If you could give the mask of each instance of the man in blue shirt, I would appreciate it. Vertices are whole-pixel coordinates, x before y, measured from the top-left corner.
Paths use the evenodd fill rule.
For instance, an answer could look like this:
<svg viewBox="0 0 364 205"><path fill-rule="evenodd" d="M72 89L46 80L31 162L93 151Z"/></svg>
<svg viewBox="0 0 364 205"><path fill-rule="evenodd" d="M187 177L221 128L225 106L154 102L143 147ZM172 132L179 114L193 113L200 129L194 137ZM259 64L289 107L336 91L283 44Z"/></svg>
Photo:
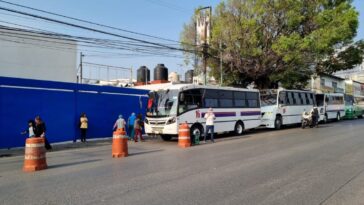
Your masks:
<svg viewBox="0 0 364 205"><path fill-rule="evenodd" d="M128 119L128 130L129 140L134 140L134 124L136 117L134 111Z"/></svg>

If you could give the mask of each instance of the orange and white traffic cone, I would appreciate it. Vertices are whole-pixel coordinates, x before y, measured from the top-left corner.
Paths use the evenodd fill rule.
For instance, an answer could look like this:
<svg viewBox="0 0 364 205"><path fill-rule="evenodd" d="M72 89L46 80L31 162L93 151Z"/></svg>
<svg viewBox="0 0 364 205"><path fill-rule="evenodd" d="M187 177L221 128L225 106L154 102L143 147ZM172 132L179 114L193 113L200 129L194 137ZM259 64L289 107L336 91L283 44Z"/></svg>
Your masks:
<svg viewBox="0 0 364 205"><path fill-rule="evenodd" d="M186 148L191 146L190 134L190 130L188 125L187 123L183 123L179 125L179 131L178 142L178 146L182 148Z"/></svg>
<svg viewBox="0 0 364 205"><path fill-rule="evenodd" d="M28 138L26 139L25 152L23 171L27 172L31 172L46 169L47 167L46 159L45 140L42 136L37 138Z"/></svg>
<svg viewBox="0 0 364 205"><path fill-rule="evenodd" d="M113 133L112 152L112 157L114 158L127 157L128 155L128 137L127 137L124 129L118 129Z"/></svg>

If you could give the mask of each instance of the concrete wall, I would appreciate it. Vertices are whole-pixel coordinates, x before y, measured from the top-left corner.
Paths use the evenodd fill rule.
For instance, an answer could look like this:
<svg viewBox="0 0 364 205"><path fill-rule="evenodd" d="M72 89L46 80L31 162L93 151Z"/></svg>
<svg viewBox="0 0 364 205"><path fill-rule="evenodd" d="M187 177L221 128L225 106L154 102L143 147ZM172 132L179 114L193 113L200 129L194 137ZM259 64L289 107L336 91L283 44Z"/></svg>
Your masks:
<svg viewBox="0 0 364 205"><path fill-rule="evenodd" d="M18 31L12 31L0 29L0 76L44 80L67 82L77 82L77 44L73 41L52 39L36 34Z"/></svg>

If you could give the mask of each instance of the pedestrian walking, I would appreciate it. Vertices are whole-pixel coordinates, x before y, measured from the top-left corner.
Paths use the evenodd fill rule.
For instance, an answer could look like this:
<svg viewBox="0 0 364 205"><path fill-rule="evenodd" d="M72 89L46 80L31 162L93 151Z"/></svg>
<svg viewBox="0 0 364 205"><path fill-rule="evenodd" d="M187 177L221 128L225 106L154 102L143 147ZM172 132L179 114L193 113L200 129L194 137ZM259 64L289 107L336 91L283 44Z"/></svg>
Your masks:
<svg viewBox="0 0 364 205"><path fill-rule="evenodd" d="M52 147L47 139L46 134L46 127L45 123L41 118L40 116L36 116L35 121L35 126L34 133L35 137L43 137L45 141L45 147L47 150L51 150L52 148Z"/></svg>
<svg viewBox="0 0 364 205"><path fill-rule="evenodd" d="M126 125L124 118L123 120L123 116L120 114L118 117L118 118L114 124L113 129L114 130L119 129L123 129L125 132L125 123Z"/></svg>
<svg viewBox="0 0 364 205"><path fill-rule="evenodd" d="M142 136L142 115L140 114L139 113L135 120L134 125L134 133L135 131L134 140L136 142L138 142L138 136L139 136L141 141L144 141L144 138Z"/></svg>
<svg viewBox="0 0 364 205"><path fill-rule="evenodd" d="M35 124L34 120L29 120L28 123L28 128L20 134L28 134L29 139L30 138L35 137Z"/></svg>
<svg viewBox="0 0 364 205"><path fill-rule="evenodd" d="M88 126L88 121L87 117L85 113L82 113L80 117L80 128L79 126L81 135L80 137L81 142L84 142L82 143L86 142L86 138Z"/></svg>
<svg viewBox="0 0 364 205"><path fill-rule="evenodd" d="M208 134L209 130L211 134L210 137L211 135L211 140L214 144L214 121L216 118L213 112L213 109L211 107L207 110L209 111L204 115L204 117L206 120L206 127L205 131L204 142L206 142L206 138Z"/></svg>
<svg viewBox="0 0 364 205"><path fill-rule="evenodd" d="M129 140L134 140L134 125L136 117L135 113L133 112L129 118L128 119L128 130Z"/></svg>

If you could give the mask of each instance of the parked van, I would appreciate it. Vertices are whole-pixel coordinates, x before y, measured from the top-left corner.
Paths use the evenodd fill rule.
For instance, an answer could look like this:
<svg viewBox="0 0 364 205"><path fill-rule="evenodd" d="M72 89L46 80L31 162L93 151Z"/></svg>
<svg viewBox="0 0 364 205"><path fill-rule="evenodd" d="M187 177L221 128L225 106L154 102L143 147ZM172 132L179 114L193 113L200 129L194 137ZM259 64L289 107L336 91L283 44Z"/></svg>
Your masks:
<svg viewBox="0 0 364 205"><path fill-rule="evenodd" d="M320 116L320 121L326 122L330 120L336 120L338 121L342 119L345 115L345 107L344 94L340 93L325 93L321 94L316 94L316 100L317 106L319 110Z"/></svg>

